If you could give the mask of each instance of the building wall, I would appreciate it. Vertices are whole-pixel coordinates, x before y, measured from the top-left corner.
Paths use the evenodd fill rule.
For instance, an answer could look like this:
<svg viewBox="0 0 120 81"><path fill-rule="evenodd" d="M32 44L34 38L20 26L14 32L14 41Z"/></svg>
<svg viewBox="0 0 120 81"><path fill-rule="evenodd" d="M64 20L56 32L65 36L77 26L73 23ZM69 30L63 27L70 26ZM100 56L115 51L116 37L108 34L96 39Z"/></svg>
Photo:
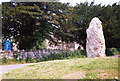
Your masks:
<svg viewBox="0 0 120 81"><path fill-rule="evenodd" d="M80 45L75 42L71 42L67 43L63 42L59 42L59 44L55 46L54 44L52 45L50 45L49 40L46 39L46 48L49 49L58 49L63 50L61 49L66 50L71 50L72 51L77 50Z"/></svg>

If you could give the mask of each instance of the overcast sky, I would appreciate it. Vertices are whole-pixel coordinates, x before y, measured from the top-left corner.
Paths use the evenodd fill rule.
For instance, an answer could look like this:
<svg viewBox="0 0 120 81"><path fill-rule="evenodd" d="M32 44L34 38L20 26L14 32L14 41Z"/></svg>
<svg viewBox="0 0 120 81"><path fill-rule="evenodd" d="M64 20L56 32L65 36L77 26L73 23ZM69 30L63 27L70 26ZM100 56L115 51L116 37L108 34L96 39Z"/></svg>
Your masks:
<svg viewBox="0 0 120 81"><path fill-rule="evenodd" d="M95 0L95 4L98 4L102 3L102 5L106 5L110 4L110 5L114 3L119 2L120 0ZM74 6L77 2L78 3L88 1L89 3L93 1L94 0L60 0L58 1L65 3L63 2L68 2L72 5ZM0 0L0 4L3 2L7 2L11 0ZM35 0L33 0L33 1L34 1Z"/></svg>

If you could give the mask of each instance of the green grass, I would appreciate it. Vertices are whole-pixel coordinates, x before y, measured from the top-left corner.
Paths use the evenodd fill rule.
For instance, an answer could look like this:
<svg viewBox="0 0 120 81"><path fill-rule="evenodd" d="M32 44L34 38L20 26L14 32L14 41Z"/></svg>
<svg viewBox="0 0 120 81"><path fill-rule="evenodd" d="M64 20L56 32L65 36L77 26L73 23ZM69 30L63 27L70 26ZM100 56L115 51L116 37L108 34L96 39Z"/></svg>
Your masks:
<svg viewBox="0 0 120 81"><path fill-rule="evenodd" d="M4 73L2 76L3 79L117 79L118 77L118 58L106 57L104 58L79 58L63 60L58 60L42 62L35 65L31 65L23 67L24 68L19 68L11 71L7 73Z"/></svg>

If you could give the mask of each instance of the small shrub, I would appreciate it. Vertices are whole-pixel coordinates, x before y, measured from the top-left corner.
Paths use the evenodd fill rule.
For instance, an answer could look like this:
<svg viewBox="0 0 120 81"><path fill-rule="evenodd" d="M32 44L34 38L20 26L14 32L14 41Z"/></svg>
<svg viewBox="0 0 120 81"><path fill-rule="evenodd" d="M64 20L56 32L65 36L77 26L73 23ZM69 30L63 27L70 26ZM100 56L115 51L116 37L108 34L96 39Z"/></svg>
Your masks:
<svg viewBox="0 0 120 81"><path fill-rule="evenodd" d="M36 62L40 62L41 60L40 59L36 59Z"/></svg>
<svg viewBox="0 0 120 81"><path fill-rule="evenodd" d="M87 56L87 54L85 50L81 50L80 53L82 55Z"/></svg>
<svg viewBox="0 0 120 81"><path fill-rule="evenodd" d="M25 59L17 59L19 55L14 54L14 59L5 59L7 58L2 59L3 61L3 63L7 63L10 64L8 63L12 64L13 62L13 64L20 63L33 63L34 61L34 63L43 61L54 60L67 59L78 58L82 58L86 57L86 51L84 50L79 51L81 50L76 50L72 52L72 51L61 52L57 53L52 53L48 56L43 54L41 54L42 58L40 59L36 58L38 59L32 59L29 57L28 57Z"/></svg>
<svg viewBox="0 0 120 81"><path fill-rule="evenodd" d="M2 58L2 63L7 63L7 58L5 57Z"/></svg>
<svg viewBox="0 0 120 81"><path fill-rule="evenodd" d="M26 64L26 59L22 59L20 63L24 64L25 62Z"/></svg>
<svg viewBox="0 0 120 81"><path fill-rule="evenodd" d="M2 63L2 59L0 59L0 65Z"/></svg>
<svg viewBox="0 0 120 81"><path fill-rule="evenodd" d="M116 48L106 48L106 56L110 56L117 55L120 53Z"/></svg>
<svg viewBox="0 0 120 81"><path fill-rule="evenodd" d="M106 56L113 56L113 52L112 51L110 48L106 48Z"/></svg>
<svg viewBox="0 0 120 81"><path fill-rule="evenodd" d="M17 58L14 58L13 60L14 62L18 62Z"/></svg>
<svg viewBox="0 0 120 81"><path fill-rule="evenodd" d="M41 61L46 61L46 57L44 56L43 55Z"/></svg>
<svg viewBox="0 0 120 81"><path fill-rule="evenodd" d="M20 58L19 61L21 62L23 59Z"/></svg>
<svg viewBox="0 0 120 81"><path fill-rule="evenodd" d="M32 58L28 57L25 59L26 63L27 63L31 61L31 59Z"/></svg>
<svg viewBox="0 0 120 81"><path fill-rule="evenodd" d="M73 57L78 58L83 58L87 56L86 51L82 50L83 51L77 50L76 50L72 52L70 51L62 52L56 53L58 54L52 53L47 57L45 57L41 60L43 61L44 58L45 62L47 60L53 60L62 59L66 59L75 58Z"/></svg>
<svg viewBox="0 0 120 81"><path fill-rule="evenodd" d="M18 57L18 55L14 53L13 52L13 56L16 60Z"/></svg>
<svg viewBox="0 0 120 81"><path fill-rule="evenodd" d="M118 55L119 53L119 52L116 48L112 48L113 55Z"/></svg>

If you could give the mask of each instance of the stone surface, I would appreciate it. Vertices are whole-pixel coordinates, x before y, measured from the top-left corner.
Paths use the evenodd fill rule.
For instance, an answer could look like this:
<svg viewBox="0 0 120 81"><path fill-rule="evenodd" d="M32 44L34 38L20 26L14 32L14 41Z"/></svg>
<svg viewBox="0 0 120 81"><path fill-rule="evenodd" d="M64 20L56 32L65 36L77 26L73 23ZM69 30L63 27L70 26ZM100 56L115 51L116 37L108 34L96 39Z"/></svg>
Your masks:
<svg viewBox="0 0 120 81"><path fill-rule="evenodd" d="M89 28L86 30L87 36L86 42L87 40L86 45L87 56L90 57L105 57L106 56L105 53L105 41L102 29L102 22L98 19L100 18L94 17L91 21L89 25Z"/></svg>

